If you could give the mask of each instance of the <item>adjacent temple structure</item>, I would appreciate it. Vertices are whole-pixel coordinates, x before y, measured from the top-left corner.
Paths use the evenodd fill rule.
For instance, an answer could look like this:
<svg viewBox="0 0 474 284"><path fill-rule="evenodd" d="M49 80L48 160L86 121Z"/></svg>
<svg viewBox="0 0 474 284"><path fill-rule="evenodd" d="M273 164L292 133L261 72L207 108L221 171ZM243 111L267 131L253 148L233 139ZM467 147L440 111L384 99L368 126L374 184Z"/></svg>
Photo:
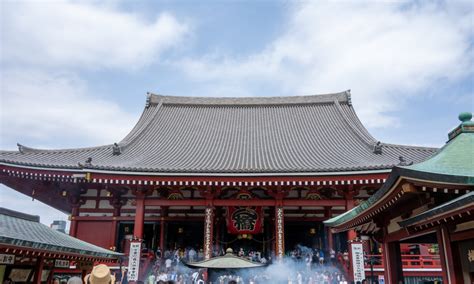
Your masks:
<svg viewBox="0 0 474 284"><path fill-rule="evenodd" d="M14 189L71 215L70 235L102 247L127 253L129 240L140 238L148 248L202 247L206 259L211 257L213 250L230 247L251 247L264 253L280 258L297 244L343 251L347 246L347 240L355 237L354 232L332 235L322 222L349 210L376 192L386 180L392 167L404 163L417 163L425 160L437 151L433 148L406 146L383 143L373 138L359 120L352 106L349 91L333 94L293 97L225 98L177 97L148 94L145 109L137 124L121 142L89 148L43 150L19 145L19 151L0 151L0 182Z"/></svg>

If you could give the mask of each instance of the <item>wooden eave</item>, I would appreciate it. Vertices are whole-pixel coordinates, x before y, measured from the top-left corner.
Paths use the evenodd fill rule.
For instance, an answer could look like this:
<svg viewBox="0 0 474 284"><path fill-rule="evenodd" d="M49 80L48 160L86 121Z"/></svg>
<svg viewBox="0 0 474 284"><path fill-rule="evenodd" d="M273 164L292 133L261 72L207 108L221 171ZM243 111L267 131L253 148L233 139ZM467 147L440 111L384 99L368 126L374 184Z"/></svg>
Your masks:
<svg viewBox="0 0 474 284"><path fill-rule="evenodd" d="M115 262L117 259L117 257L114 258L98 256L86 255L77 253L67 252L60 252L51 250L48 248L43 249L39 249L28 247L6 244L1 243L0 246L0 252L4 252L6 254L12 254L16 255L23 256L35 257L42 256L48 259L62 259L82 261L88 261L93 262L97 261L108 262Z"/></svg>
<svg viewBox="0 0 474 284"><path fill-rule="evenodd" d="M466 221L470 221L474 220L474 204L469 204L453 210L432 216L427 219L411 224L405 227L409 230L418 231L422 230L442 224L442 223L447 224L458 224Z"/></svg>

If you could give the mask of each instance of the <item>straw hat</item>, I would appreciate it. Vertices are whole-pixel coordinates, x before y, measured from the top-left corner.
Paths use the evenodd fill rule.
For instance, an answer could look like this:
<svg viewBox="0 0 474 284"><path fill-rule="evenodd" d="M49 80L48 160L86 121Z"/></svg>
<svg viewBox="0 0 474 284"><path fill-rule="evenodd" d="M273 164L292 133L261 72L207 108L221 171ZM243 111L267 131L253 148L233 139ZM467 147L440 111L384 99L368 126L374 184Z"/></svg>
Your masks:
<svg viewBox="0 0 474 284"><path fill-rule="evenodd" d="M102 264L95 266L90 274L86 275L84 279L84 283L99 284L111 284L115 283L115 276L111 275L110 270L108 266L103 264Z"/></svg>

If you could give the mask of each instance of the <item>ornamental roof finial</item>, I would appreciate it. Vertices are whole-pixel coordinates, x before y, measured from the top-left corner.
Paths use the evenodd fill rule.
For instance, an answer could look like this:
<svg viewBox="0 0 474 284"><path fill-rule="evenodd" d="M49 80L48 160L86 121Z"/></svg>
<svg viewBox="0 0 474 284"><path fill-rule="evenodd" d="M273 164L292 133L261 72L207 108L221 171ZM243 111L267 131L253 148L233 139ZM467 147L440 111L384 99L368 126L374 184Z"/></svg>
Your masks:
<svg viewBox="0 0 474 284"><path fill-rule="evenodd" d="M413 164L413 162L407 162L403 156L399 156L399 162L398 166L408 166Z"/></svg>
<svg viewBox="0 0 474 284"><path fill-rule="evenodd" d="M460 121L464 124L465 123L467 123L471 122L472 117L472 113L470 112L461 112L458 117Z"/></svg>
<svg viewBox="0 0 474 284"><path fill-rule="evenodd" d="M352 106L351 94L351 90L350 89L346 91L347 97L347 102L349 106Z"/></svg>
<svg viewBox="0 0 474 284"><path fill-rule="evenodd" d="M147 96L146 101L145 108L148 108L150 106L151 100L151 93L149 92L147 92Z"/></svg>
<svg viewBox="0 0 474 284"><path fill-rule="evenodd" d="M81 168L90 167L92 166L92 158L90 157L86 159L85 164L79 163L78 162L78 166Z"/></svg>
<svg viewBox="0 0 474 284"><path fill-rule="evenodd" d="M114 143L113 146L112 151L113 149L113 153L111 154L116 155L120 155L121 153L121 147L117 144L119 143Z"/></svg>
<svg viewBox="0 0 474 284"><path fill-rule="evenodd" d="M458 117L461 122L462 123L448 134L449 140L449 141L453 139L462 133L474 133L474 121L471 121L472 117L472 113L470 112L463 112L458 115Z"/></svg>
<svg viewBox="0 0 474 284"><path fill-rule="evenodd" d="M378 154L382 154L382 146L383 146L379 140L374 146L373 153Z"/></svg>

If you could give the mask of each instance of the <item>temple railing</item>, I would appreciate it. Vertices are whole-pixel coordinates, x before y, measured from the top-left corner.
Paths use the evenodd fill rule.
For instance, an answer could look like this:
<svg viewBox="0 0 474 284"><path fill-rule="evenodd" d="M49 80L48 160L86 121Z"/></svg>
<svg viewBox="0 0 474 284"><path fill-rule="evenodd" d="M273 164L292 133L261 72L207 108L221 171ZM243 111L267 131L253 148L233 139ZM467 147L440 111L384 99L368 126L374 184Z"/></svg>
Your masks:
<svg viewBox="0 0 474 284"><path fill-rule="evenodd" d="M401 260L403 269L411 269L415 268L419 269L426 268L441 268L440 255L433 255L429 254L425 255L414 255L410 254L408 255L401 255ZM365 255L364 258L365 268L370 268L372 262L373 268L382 268L384 267L382 255Z"/></svg>

